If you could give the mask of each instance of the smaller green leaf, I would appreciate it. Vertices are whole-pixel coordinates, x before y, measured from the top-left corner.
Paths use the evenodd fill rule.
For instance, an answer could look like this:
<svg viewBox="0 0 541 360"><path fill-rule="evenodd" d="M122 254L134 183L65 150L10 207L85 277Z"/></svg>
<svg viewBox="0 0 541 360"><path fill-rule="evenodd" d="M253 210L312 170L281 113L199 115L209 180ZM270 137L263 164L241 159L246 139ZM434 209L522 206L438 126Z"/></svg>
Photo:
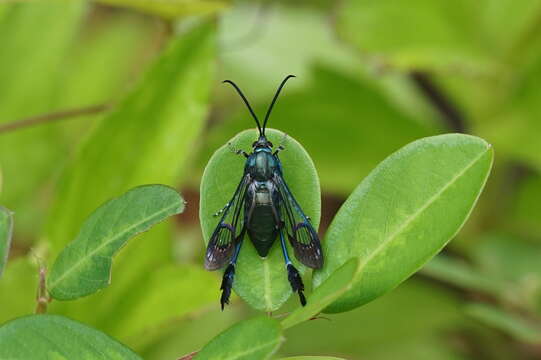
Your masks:
<svg viewBox="0 0 541 360"><path fill-rule="evenodd" d="M282 321L282 327L286 329L308 320L319 313L348 290L352 287L359 266L359 262L357 258L352 258L337 270L319 286L315 290L308 298L306 306L298 308Z"/></svg>
<svg viewBox="0 0 541 360"><path fill-rule="evenodd" d="M483 188L491 169L493 157L492 147L484 140L473 136L457 134L449 134L420 139L407 145L388 157L365 178L341 208L330 226L323 243L323 249L327 257L323 268L314 273L314 285L319 285L336 269L352 257L360 257L360 268L354 287L324 311L329 312L343 312L362 305L390 291L415 272L442 249L458 232L469 216Z"/></svg>
<svg viewBox="0 0 541 360"><path fill-rule="evenodd" d="M229 6L229 1L225 0L140 0L99 0L101 3L136 9L142 12L160 16L167 19L172 19L183 16L209 14L217 12L226 8Z"/></svg>
<svg viewBox="0 0 541 360"><path fill-rule="evenodd" d="M105 334L87 326L64 317L53 315L34 315L16 319L0 327L0 359L25 360L29 359L38 360L66 360L70 359L121 360L141 360L141 358L131 350Z"/></svg>
<svg viewBox="0 0 541 360"><path fill-rule="evenodd" d="M195 357L196 360L218 359L237 360L258 360L269 359L272 354L276 352L283 341L280 324L275 319L268 317L259 317L238 323L221 333L207 344L203 348Z"/></svg>
<svg viewBox="0 0 541 360"><path fill-rule="evenodd" d="M183 211L184 207L184 202L181 196L172 188L162 185L147 185L134 188L123 195L108 202L101 206L85 221L77 238L66 247L60 254L53 265L48 282L48 290L55 299L62 300L69 300L88 295L109 285L111 276L112 256L125 245L128 239L151 228L155 224Z"/></svg>
<svg viewBox="0 0 541 360"><path fill-rule="evenodd" d="M488 305L478 303L480 304L471 304L466 307L466 313L481 322L489 326L500 330L512 336L521 341L536 344L541 344L541 328L515 314L509 313L495 307Z"/></svg>
<svg viewBox="0 0 541 360"><path fill-rule="evenodd" d="M13 216L11 212L7 209L1 206L0 207L0 277L2 276L3 270L7 263L11 242L13 226Z"/></svg>

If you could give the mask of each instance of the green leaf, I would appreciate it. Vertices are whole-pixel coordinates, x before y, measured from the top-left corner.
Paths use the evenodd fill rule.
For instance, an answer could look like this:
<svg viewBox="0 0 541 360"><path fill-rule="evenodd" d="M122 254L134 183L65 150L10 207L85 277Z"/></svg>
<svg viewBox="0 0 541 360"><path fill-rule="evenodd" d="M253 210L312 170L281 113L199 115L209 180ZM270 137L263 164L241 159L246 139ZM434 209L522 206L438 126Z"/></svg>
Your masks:
<svg viewBox="0 0 541 360"><path fill-rule="evenodd" d="M99 208L85 221L77 238L64 249L53 265L48 282L48 290L53 297L59 300L69 300L88 295L109 285L111 278L112 256L122 248L131 237L147 230L154 225L184 210L184 202L182 198L174 189L161 185L148 185L136 188L117 198L106 203Z"/></svg>
<svg viewBox="0 0 541 360"><path fill-rule="evenodd" d="M350 310L366 303L391 290L411 275L445 246L458 232L470 214L484 186L492 165L493 153L491 146L482 139L467 135L450 134L421 139L406 146L390 156L366 177L338 212L329 229L323 242L324 252L327 256L323 269L314 273L314 285L319 285L336 269L352 257L360 257L360 266L355 286L328 308L327 312L340 312Z"/></svg>
<svg viewBox="0 0 541 360"><path fill-rule="evenodd" d="M10 210L0 206L0 277L1 277L5 266L6 266L10 249L13 229L13 216Z"/></svg>
<svg viewBox="0 0 541 360"><path fill-rule="evenodd" d="M480 304L471 304L466 307L466 313L486 325L503 331L521 341L534 344L538 344L541 343L541 327L537 326L532 322L530 322L514 314L505 312L493 306L479 303Z"/></svg>
<svg viewBox="0 0 541 360"><path fill-rule="evenodd" d="M0 3L3 15L0 19L0 42L2 46L2 55L0 61L0 124L31 116L58 110L57 98L66 68L64 62L78 32L80 23L87 8L87 2L77 1L48 0L40 1L17 2L10 4ZM17 214L17 232L24 238L36 238L44 217L41 212L43 205L41 201L43 188L47 186L47 180L58 171L68 152L58 124L47 124L23 130L0 134L0 160L4 174L4 189L3 204L8 207Z"/></svg>
<svg viewBox="0 0 541 360"><path fill-rule="evenodd" d="M174 186L200 131L207 111L207 104L213 72L213 27L206 24L188 33L173 39L171 44L129 96L105 119L79 151L76 157L64 172L51 216L48 222L47 234L52 246L52 255L57 254L76 233L85 215L112 196L144 183L163 183Z"/></svg>
<svg viewBox="0 0 541 360"><path fill-rule="evenodd" d="M288 299L292 292L284 266L284 261L278 241L274 245L266 258L262 259L256 252L248 237L246 237L239 255L233 288L237 294L253 307L259 310L272 311L276 310ZM242 178L245 161L243 157L234 155L226 144L216 151L209 161L202 178L201 185L200 219L205 242L206 244L217 224L218 219L212 215L230 201L235 189ZM305 212L311 218L315 229L319 226L321 202L318 176L312 160L302 146L294 138L288 137L285 145L286 149L280 153L285 181L287 182L297 200ZM253 142L258 136L256 130L247 130L238 134L230 141L233 147L249 151ZM277 145L283 138L283 134L277 130L267 129L267 134L270 141ZM307 270L291 256L293 262L302 274ZM288 245L289 253L293 254L292 249Z"/></svg>
<svg viewBox="0 0 541 360"><path fill-rule="evenodd" d="M448 71L456 68L485 73L495 65L480 38L470 34L479 32L478 13L482 8L468 0L458 0L451 3L444 0L398 0L390 2L374 0L348 0L339 10L337 23L339 34L365 54L373 55L383 65L391 64L396 67L406 69L423 69Z"/></svg>
<svg viewBox="0 0 541 360"><path fill-rule="evenodd" d="M238 323L220 334L212 340L196 355L195 359L203 360L210 359L245 360L258 360L269 359L271 355L277 351L284 339L281 334L281 327L277 321L269 317L259 317Z"/></svg>
<svg viewBox="0 0 541 360"><path fill-rule="evenodd" d="M229 6L229 0L141 0L97 0L100 2L105 4L131 8L138 10L142 12L157 15L167 19L172 19L183 16L209 14L223 10Z"/></svg>
<svg viewBox="0 0 541 360"><path fill-rule="evenodd" d="M30 314L34 311L36 304L36 294L38 286L38 278L39 270L36 264L28 257L21 256L10 261L6 268L0 283L0 324L16 317Z"/></svg>
<svg viewBox="0 0 541 360"><path fill-rule="evenodd" d="M181 318L199 309L213 305L219 308L218 295L219 283L217 277L205 270L199 265L175 265L169 264L149 273L147 277L141 280L139 291L135 293L130 293L130 297L123 300L123 307L117 307L115 314L115 320L103 329L108 333L115 334L122 334L122 338L130 345L130 339L134 342L133 346L141 347L144 343L148 343L152 338L160 335L167 323Z"/></svg>
<svg viewBox="0 0 541 360"><path fill-rule="evenodd" d="M439 280L445 281L462 288L471 290L484 292L495 296L499 296L506 291L506 284L494 276L490 277L462 261L453 259L448 256L443 255L439 255L426 264L421 271L424 274L435 278Z"/></svg>
<svg viewBox="0 0 541 360"><path fill-rule="evenodd" d="M60 92L58 96L59 105L64 109L77 108L103 103L111 103L121 99L130 88L133 82L159 53L147 51L154 46L156 41L152 26L139 17L135 16L128 16L121 12L110 12L100 18L100 25L89 24L80 31L84 33L71 50L65 66ZM94 125L100 122L85 119L85 121L64 122L63 128L88 129L90 124ZM107 65L107 71L102 70ZM79 81L72 81L75 77Z"/></svg>
<svg viewBox="0 0 541 360"><path fill-rule="evenodd" d="M281 322L283 328L286 329L308 320L318 314L324 309L352 287L355 275L358 269L359 263L358 258L352 258L334 272L319 286L313 292L308 298L306 306L298 308Z"/></svg>
<svg viewBox="0 0 541 360"><path fill-rule="evenodd" d="M64 170L54 198L53 209L48 219L46 238L51 246L52 259L71 240L75 237L85 216L108 199L141 184L158 183L172 186L176 185L195 145L207 113L208 100L215 67L214 55L215 45L214 36L215 32L212 24L203 24L190 31L171 38L170 44L128 96L106 117L98 125L96 129L76 153L72 161ZM107 291L70 303L52 303L56 311L101 328L107 327L115 322L115 314L123 308L123 301L138 291L142 278L159 267L171 262L171 229L168 222L157 226L127 247L115 257L115 282Z"/></svg>
<svg viewBox="0 0 541 360"><path fill-rule="evenodd" d="M33 359L37 360L88 359L95 359L112 360L116 359L129 360L142 360L139 356L129 349L107 335L87 326L64 317L53 315L34 315L17 319L7 323L0 327L0 359L22 360Z"/></svg>

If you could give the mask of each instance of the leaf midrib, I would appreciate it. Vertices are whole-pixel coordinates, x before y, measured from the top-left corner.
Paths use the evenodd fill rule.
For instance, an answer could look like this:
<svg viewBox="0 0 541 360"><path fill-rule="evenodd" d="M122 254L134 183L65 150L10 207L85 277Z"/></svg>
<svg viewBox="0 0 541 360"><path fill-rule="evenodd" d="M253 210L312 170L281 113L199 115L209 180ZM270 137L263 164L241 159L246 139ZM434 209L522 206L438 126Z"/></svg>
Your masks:
<svg viewBox="0 0 541 360"><path fill-rule="evenodd" d="M51 283L50 290L53 290L57 285L59 283L72 273L76 268L80 267L82 263L86 262L87 259L92 257L102 250L106 246L113 242L122 237L133 229L154 218L158 217L162 214L167 212L173 209L178 206L178 204L174 204L170 206L165 208L150 216L144 218L140 221L130 226L116 235L103 242L103 243L86 255L79 260L70 268L66 271L54 281Z"/></svg>
<svg viewBox="0 0 541 360"><path fill-rule="evenodd" d="M248 355L265 348L268 347L274 346L279 344L280 340L279 337L278 339L268 342L244 351L239 353L237 353L229 357L222 359L225 360L235 360L243 356Z"/></svg>
<svg viewBox="0 0 541 360"><path fill-rule="evenodd" d="M265 287L265 291L264 296L267 307L271 312L273 308L272 296L271 293L272 292L271 287L270 271L269 267L268 262L269 261L265 260L263 262L264 277Z"/></svg>
<svg viewBox="0 0 541 360"><path fill-rule="evenodd" d="M365 260L361 262L354 276L354 278L358 277L362 272L368 263L376 256L386 248L389 243L390 243L421 214L431 205L452 185L471 168L487 153L489 149L488 149L477 156L465 167L460 171L437 192L428 199L427 202L405 220L400 226L383 241L374 250Z"/></svg>

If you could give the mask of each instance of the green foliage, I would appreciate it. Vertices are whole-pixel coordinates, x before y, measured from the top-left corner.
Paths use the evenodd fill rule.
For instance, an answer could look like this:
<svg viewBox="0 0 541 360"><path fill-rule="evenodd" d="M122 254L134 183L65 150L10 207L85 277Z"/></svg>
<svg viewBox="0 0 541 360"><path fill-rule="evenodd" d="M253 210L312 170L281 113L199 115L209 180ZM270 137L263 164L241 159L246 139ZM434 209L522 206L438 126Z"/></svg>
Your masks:
<svg viewBox="0 0 541 360"><path fill-rule="evenodd" d="M89 295L109 285L111 277L112 256L124 246L129 239L173 215L180 213L184 210L184 200L174 189L159 185L149 185L136 188L119 197L109 201L96 210L84 223L77 238L62 251L56 260L51 271L47 286L51 296L59 300L70 300Z"/></svg>
<svg viewBox="0 0 541 360"><path fill-rule="evenodd" d="M241 322L228 329L209 342L195 357L196 360L215 359L244 360L269 359L276 352L283 341L280 324L274 319L267 317L259 317Z"/></svg>
<svg viewBox="0 0 541 360"><path fill-rule="evenodd" d="M361 262L354 287L326 310L330 312L347 311L370 301L392 289L416 271L453 238L464 223L484 186L492 164L492 148L482 139L463 135L451 134L422 139L412 143L387 158L363 181L340 209L326 235L324 242L324 251L328 255L323 270L315 272L314 283L317 287L337 268L350 258L358 256Z"/></svg>
<svg viewBox="0 0 541 360"><path fill-rule="evenodd" d="M541 195L541 176L536 174L527 177L519 187L515 201L513 205L512 216L517 231L531 237L541 238L541 223L538 221L541 217Z"/></svg>
<svg viewBox="0 0 541 360"><path fill-rule="evenodd" d="M10 261L0 281L0 300L2 305L0 308L0 324L17 317L23 316L32 313L36 306L35 302L36 290L38 286L38 267L27 257L20 257ZM18 299L15 301L12 299Z"/></svg>
<svg viewBox="0 0 541 360"><path fill-rule="evenodd" d="M17 215L0 208L0 358L117 358L174 359L202 348L197 358L330 360L365 358L372 359L466 360L473 356L494 359L528 359L541 341L540 195L540 149L541 1L347 0L339 2L233 2L226 0L77 0L4 1L0 6L0 157L3 204ZM281 154L286 181L319 230L325 253L325 267L310 280L310 271L301 265L308 304L301 308L289 285L278 243L266 260L259 259L246 236L234 287L242 299L219 311L220 274L203 270L204 243L219 219L211 216L228 201L241 176L245 160L230 153L224 144L236 133L233 146L249 151L256 132L241 130L254 126L236 92L218 82L228 78L239 84L259 115L264 113L279 80L288 73L298 75L283 91L270 119L271 139L278 146L282 131L292 136ZM181 217L159 224L126 245L127 238L155 224L159 219L140 224L135 220L167 206L157 192L137 199L152 207L117 203L142 189L164 189L177 210L183 205L177 193L167 186L181 189L189 204ZM91 115L55 119L54 112L108 103L107 110ZM1 125L43 114L48 121L3 132ZM494 168L483 194L479 197L491 167L493 154L488 142L498 150ZM259 310L272 311L269 317L246 320ZM456 130L481 137L462 135L430 136ZM430 259L455 237L446 253ZM131 191L99 208L107 199ZM10 233L14 237L6 265ZM210 159L198 194L202 172ZM114 254L114 277L109 278ZM421 268L421 275L405 280ZM200 194L200 220L196 214ZM35 312L55 315L27 316ZM55 301L85 295L72 301Z"/></svg>
<svg viewBox="0 0 541 360"><path fill-rule="evenodd" d="M294 357L283 358L282 360L343 360L343 359L335 357L323 356L298 356Z"/></svg>
<svg viewBox="0 0 541 360"><path fill-rule="evenodd" d="M234 284L233 288L235 292L257 310L273 311L279 308L291 295L291 286L288 281L280 246L273 246L268 256L264 260L258 255L248 239L244 243L238 259ZM228 146L224 145L216 151L209 161L202 178L201 187L200 219L205 242L207 242L216 226L218 219L213 215L229 201L242 177L245 159L233 154ZM312 220L313 226L317 229L319 224L321 203L318 177L313 162L302 146L291 137L287 137L285 145L286 149L279 154L284 168L284 176L285 180L305 212ZM232 147L249 151L252 143L257 139L257 130L249 130L238 134L230 140ZM270 141L278 146L285 136L282 132L268 128L266 132ZM305 267L292 258L294 264L302 274L306 271ZM293 255L293 250L289 248L289 253Z"/></svg>
<svg viewBox="0 0 541 360"><path fill-rule="evenodd" d="M381 56L381 62L385 65L389 64L402 69L415 69L448 70L453 67L462 66L469 70L484 71L491 66L490 60L481 50L483 49L477 37L471 35L475 30L476 9L481 5L473 5L467 0L460 0L450 3L444 0L426 0L383 2L375 0L364 1L354 0L345 2L339 13L339 32L342 36L360 49L374 56Z"/></svg>
<svg viewBox="0 0 541 360"><path fill-rule="evenodd" d="M171 38L171 42L145 75L122 102L98 124L87 140L81 144L74 159L64 170L48 222L47 231L51 246L52 258L75 236L85 216L106 200L135 186L151 183L161 183L172 186L178 182L203 125L214 68L214 27L209 24L203 24L188 32ZM133 333L131 329L117 326L119 322L136 315L128 305L134 298L145 298L153 295L144 292L154 281L149 274L171 263L171 224L161 224L121 252L115 259L115 279L107 292L101 292L74 303L52 304L53 311L69 316L102 329L126 342ZM156 306L162 308L169 304L169 300L163 297L164 303ZM183 288L177 288L177 298L183 296Z"/></svg>
<svg viewBox="0 0 541 360"><path fill-rule="evenodd" d="M1 206L0 207L0 277L1 277L8 259L9 252L10 248L13 229L13 214L7 209Z"/></svg>
<svg viewBox="0 0 541 360"><path fill-rule="evenodd" d="M176 38L138 85L109 116L104 119L79 151L76 159L66 169L62 178L58 197L48 223L48 235L52 244L52 251L55 255L75 234L85 215L106 199L118 193L143 183L172 183L186 161L188 152L202 126L213 69L211 57L213 49L212 29L211 25L204 25L181 37Z"/></svg>
<svg viewBox="0 0 541 360"><path fill-rule="evenodd" d="M422 272L423 273L436 278L456 285L462 288L479 291L498 296L505 292L505 284L495 278L485 276L468 264L463 261L458 260L454 260L445 255L441 255L436 257L423 267Z"/></svg>
<svg viewBox="0 0 541 360"><path fill-rule="evenodd" d="M541 344L541 328L532 321L522 318L518 315L506 312L496 307L485 304L471 304L466 307L467 314L490 327L500 330L516 338L521 341L528 343L537 344Z"/></svg>
<svg viewBox="0 0 541 360"><path fill-rule="evenodd" d="M352 258L339 268L319 286L315 290L308 298L306 306L298 308L294 311L282 321L282 327L285 329L309 320L318 314L329 305L339 298L343 294L352 288L359 265L359 260L356 258Z"/></svg>
<svg viewBox="0 0 541 360"><path fill-rule="evenodd" d="M228 6L228 0L172 0L99 0L99 2L110 5L132 8L145 13L154 14L162 17L166 19L172 19L183 16L207 14L214 13L224 9Z"/></svg>
<svg viewBox="0 0 541 360"><path fill-rule="evenodd" d="M211 305L217 305L216 294L219 284L215 276L206 271L199 266L191 265L175 265L171 264L159 268L151 273L141 283L141 287L137 295L130 299L126 299L119 308L115 310L115 321L110 323L106 329L108 333L123 334L123 338L130 340L137 339L137 345L145 344L152 341L150 334L154 332L153 336L159 336L167 332L167 324L191 314ZM143 335L145 339L140 339Z"/></svg>
<svg viewBox="0 0 541 360"><path fill-rule="evenodd" d="M20 318L7 323L0 327L0 358L20 360L33 358L37 360L64 359L105 359L141 360L139 356L129 349L108 336L87 326L60 316L48 315L34 315Z"/></svg>
<svg viewBox="0 0 541 360"><path fill-rule="evenodd" d="M51 111L57 107L65 61L87 5L81 1L52 1L10 2L0 4L3 14L0 18L0 42L2 46L2 54L0 61L0 123L4 123L26 117ZM17 214L18 231L35 236L41 222L42 215L38 213L40 193L49 179L58 169L50 164L61 163L67 151L61 133L56 126L48 124L44 126L0 135L0 161L2 165L4 184L3 204L8 207ZM12 156L15 148L18 156ZM20 166L24 160L25 167Z"/></svg>

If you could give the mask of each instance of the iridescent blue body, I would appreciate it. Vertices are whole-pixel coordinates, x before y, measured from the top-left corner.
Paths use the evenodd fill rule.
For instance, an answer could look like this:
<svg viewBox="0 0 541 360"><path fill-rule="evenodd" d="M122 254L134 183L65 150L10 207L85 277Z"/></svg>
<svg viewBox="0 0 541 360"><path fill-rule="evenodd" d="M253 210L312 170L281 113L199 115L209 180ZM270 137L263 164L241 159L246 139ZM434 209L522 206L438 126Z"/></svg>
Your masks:
<svg viewBox="0 0 541 360"><path fill-rule="evenodd" d="M259 138L252 145L253 152L249 154L241 150L234 150L234 153L245 155L246 161L243 176L230 201L215 215L222 215L209 241L205 258L205 267L209 270L219 269L228 264L224 273L221 287L222 295L220 300L222 308L228 303L235 274L235 267L246 232L260 257L266 257L277 238L279 238L288 278L293 292L297 292L302 305L307 304L303 293L304 287L300 274L291 261L286 244L288 238L298 261L311 268L321 268L323 264L323 256L318 236L309 219L304 213L283 178L282 166L278 156L279 152L284 149L281 145L273 150L273 145L265 136L266 124L270 113L280 91L291 75L283 81L275 95L267 113L262 127L246 99L238 87L229 80L224 81L233 85L246 104L256 122L259 132Z"/></svg>
<svg viewBox="0 0 541 360"><path fill-rule="evenodd" d="M272 179L275 173L281 174L279 158L272 154L270 147L261 147L256 149L247 159L244 172L250 175L252 181L248 187L246 195L244 216L248 234L259 255L265 258L278 235L279 225L279 211L276 206L281 199Z"/></svg>

